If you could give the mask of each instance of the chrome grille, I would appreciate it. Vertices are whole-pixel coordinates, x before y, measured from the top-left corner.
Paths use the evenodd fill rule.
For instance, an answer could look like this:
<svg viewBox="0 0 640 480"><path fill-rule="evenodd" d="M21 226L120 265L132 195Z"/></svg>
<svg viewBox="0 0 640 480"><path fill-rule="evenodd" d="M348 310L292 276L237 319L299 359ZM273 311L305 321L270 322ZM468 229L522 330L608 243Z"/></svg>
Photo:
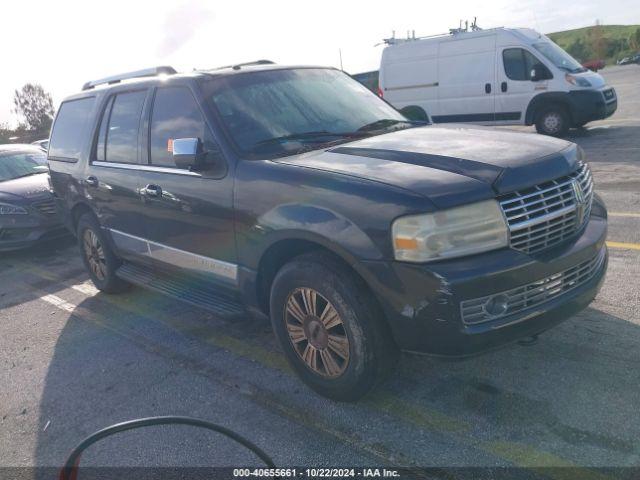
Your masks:
<svg viewBox="0 0 640 480"><path fill-rule="evenodd" d="M473 325L493 320L531 309L560 296L586 283L593 278L603 265L606 251L602 250L597 256L568 269L538 281L530 283L520 287L486 296L461 302L461 313L463 322L468 325ZM489 300L500 296L500 301L506 303L506 308L500 315L493 315L486 311L485 306Z"/></svg>
<svg viewBox="0 0 640 480"><path fill-rule="evenodd" d="M528 253L538 252L557 244L570 237L586 223L590 213L593 196L593 183L591 173L587 165L581 162L578 168L573 174L504 195L499 200L510 230L510 244L512 248Z"/></svg>
<svg viewBox="0 0 640 480"><path fill-rule="evenodd" d="M41 213L45 215L55 215L57 212L55 202L52 198L45 200L33 203L32 206Z"/></svg>

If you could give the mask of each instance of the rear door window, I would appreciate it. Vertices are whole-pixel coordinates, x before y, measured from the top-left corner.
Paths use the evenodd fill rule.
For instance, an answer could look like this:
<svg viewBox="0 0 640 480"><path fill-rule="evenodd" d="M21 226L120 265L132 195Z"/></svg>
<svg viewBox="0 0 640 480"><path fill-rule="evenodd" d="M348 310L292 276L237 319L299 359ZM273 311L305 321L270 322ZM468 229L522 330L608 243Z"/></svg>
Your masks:
<svg viewBox="0 0 640 480"><path fill-rule="evenodd" d="M61 105L52 131L49 152L49 158L53 160L78 160L80 156L86 135L87 129L91 120L91 115L95 100L94 96L85 98L63 102Z"/></svg>
<svg viewBox="0 0 640 480"><path fill-rule="evenodd" d="M162 166L176 168L171 149L173 140L183 138L198 138L203 142L206 151L208 145L213 141L199 107L189 89L184 87L164 87L157 90L155 97L151 119L150 138L150 151L151 165Z"/></svg>
<svg viewBox="0 0 640 480"><path fill-rule="evenodd" d="M138 143L140 123L147 90L116 94L107 104L102 117L96 152L96 160L118 163L138 163Z"/></svg>

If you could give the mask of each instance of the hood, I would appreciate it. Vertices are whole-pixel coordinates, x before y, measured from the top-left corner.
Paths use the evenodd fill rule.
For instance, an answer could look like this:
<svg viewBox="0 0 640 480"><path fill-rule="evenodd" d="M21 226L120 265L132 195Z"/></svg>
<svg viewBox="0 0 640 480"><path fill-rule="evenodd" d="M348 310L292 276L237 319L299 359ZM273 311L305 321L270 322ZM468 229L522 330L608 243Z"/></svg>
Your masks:
<svg viewBox="0 0 640 480"><path fill-rule="evenodd" d="M403 130L348 143L332 149L283 158L279 162L340 173L385 183L412 191L428 198L439 208L446 208L470 202L493 198L500 194L530 186L568 174L575 169L578 153L577 146L570 142L540 135L471 126L428 126Z"/></svg>
<svg viewBox="0 0 640 480"><path fill-rule="evenodd" d="M6 181L0 182L0 200L7 201L31 201L38 200L50 197L51 193L49 189L48 178L48 174L45 172L38 174Z"/></svg>

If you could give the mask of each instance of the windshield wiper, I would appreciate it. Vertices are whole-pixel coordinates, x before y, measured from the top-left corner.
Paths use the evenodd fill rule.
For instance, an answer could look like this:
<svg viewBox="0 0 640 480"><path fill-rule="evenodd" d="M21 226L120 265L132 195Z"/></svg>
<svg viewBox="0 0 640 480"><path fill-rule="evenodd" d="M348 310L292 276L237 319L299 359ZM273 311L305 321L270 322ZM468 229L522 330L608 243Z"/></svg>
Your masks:
<svg viewBox="0 0 640 480"><path fill-rule="evenodd" d="M281 143L291 141L316 141L319 139L328 137L351 138L361 137L365 135L359 132L341 132L319 131L310 131L308 132L302 132L266 139L256 143L255 146L260 146L275 143Z"/></svg>
<svg viewBox="0 0 640 480"><path fill-rule="evenodd" d="M382 119L372 122L361 127L356 131L363 132L375 130L384 129L400 124L409 125L426 125L428 122L413 121L409 120L387 119Z"/></svg>

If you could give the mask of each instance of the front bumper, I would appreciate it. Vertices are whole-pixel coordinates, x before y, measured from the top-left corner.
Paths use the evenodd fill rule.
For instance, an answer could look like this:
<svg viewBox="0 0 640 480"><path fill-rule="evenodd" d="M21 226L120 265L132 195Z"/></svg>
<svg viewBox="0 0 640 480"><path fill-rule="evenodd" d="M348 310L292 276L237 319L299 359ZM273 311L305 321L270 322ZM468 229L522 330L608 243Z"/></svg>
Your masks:
<svg viewBox="0 0 640 480"><path fill-rule="evenodd" d="M0 217L0 251L7 251L25 248L46 240L64 235L68 233L57 216L53 215L47 217L35 214L27 215L8 215Z"/></svg>
<svg viewBox="0 0 640 480"><path fill-rule="evenodd" d="M607 228L606 210L594 207L589 221L578 237L568 243L534 256L508 249L468 257L422 265L394 262L365 262L368 280L383 307L396 342L402 350L449 356L465 356L492 349L519 339L541 333L587 307L601 287L607 268L608 256L605 243ZM590 276L582 283L545 301L492 320L477 323L463 322L461 311L461 302L506 292L557 276L561 272L568 271L601 257Z"/></svg>
<svg viewBox="0 0 640 480"><path fill-rule="evenodd" d="M577 90L569 92L569 101L572 120L575 125L581 125L590 121L604 119L612 115L617 110L617 95L615 91L612 87L608 87L602 90Z"/></svg>

